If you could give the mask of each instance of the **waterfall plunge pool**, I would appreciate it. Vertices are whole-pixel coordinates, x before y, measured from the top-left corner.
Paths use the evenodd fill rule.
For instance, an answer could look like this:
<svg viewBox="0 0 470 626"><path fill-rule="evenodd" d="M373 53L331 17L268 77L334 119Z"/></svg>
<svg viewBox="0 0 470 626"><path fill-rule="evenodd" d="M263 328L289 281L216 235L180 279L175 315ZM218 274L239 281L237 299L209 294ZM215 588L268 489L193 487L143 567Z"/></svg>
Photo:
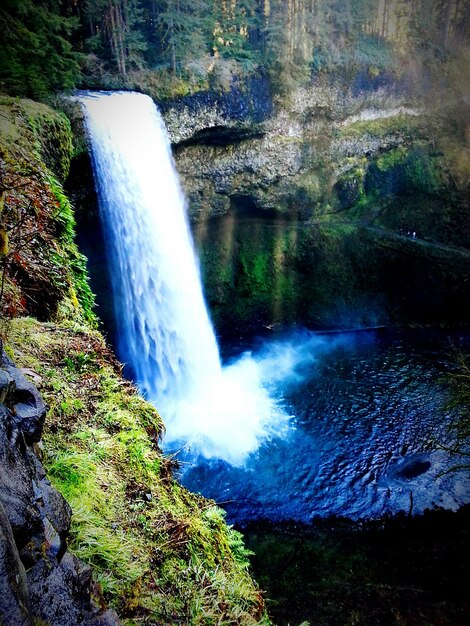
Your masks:
<svg viewBox="0 0 470 626"><path fill-rule="evenodd" d="M289 426L279 434L273 433L238 467L220 459L195 456L182 445L178 452L182 462L181 479L188 488L213 499L227 510L229 521L243 526L255 520L310 522L317 517L340 516L357 520L404 512L420 513L438 507L454 510L470 501L470 478L467 472L447 472L462 459L451 457L445 449L453 442L448 426L458 418L458 409L448 406L451 399L448 374L455 365L455 351L470 346L468 335L456 332L417 330L373 330L349 333L321 334L298 330L272 341L258 341L248 355L258 366L261 379L290 417ZM237 362L234 344L224 346L227 363Z"/></svg>
<svg viewBox="0 0 470 626"><path fill-rule="evenodd" d="M270 388L292 415L289 431L267 440L237 468L219 459L195 458L181 450L182 465L181 478L188 488L215 499L228 513L228 521L243 531L255 578L265 592L269 612L276 626L296 626L305 622L317 626L398 626L404 624L466 626L470 617L468 590L470 487L469 472L446 472L462 459L450 457L444 449L453 441L447 426L460 417L458 409L449 407L451 396L448 373L455 368L456 350L468 351L470 340L467 331L383 330L320 334L298 330L268 342L265 338L240 343L230 341L221 347L225 363L235 363L245 349L271 383ZM287 362L291 365L290 375L278 376L274 384L268 374L274 370L285 374Z"/></svg>

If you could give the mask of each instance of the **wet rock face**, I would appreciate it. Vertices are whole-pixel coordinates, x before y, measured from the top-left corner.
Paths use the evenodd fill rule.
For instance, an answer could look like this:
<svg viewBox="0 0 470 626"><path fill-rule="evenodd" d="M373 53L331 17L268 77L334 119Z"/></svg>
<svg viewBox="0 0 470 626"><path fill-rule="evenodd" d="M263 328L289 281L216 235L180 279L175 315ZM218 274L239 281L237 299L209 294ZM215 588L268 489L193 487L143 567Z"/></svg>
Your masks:
<svg viewBox="0 0 470 626"><path fill-rule="evenodd" d="M466 286L470 278L470 252L433 244L378 228L337 224L310 224L276 218L264 219L243 199L252 212L241 215L241 206L233 207L239 214L231 214L199 225L193 230L200 260L205 294L218 335L232 338L241 333L257 333L264 325L267 329L298 324L317 329L333 328L346 329L385 325L421 324L432 325L446 324L467 325L464 313L470 309L470 295Z"/></svg>
<svg viewBox="0 0 470 626"><path fill-rule="evenodd" d="M262 106L266 99L260 98L259 108L246 106L251 94L230 93L231 106L222 106L214 95L204 98L202 94L174 103L166 103L163 112L173 145L176 164L187 197L191 221L198 222L228 213L234 197L244 194L260 209L305 220L326 210L343 210L354 204L360 196L362 180L353 178L354 169L366 167L366 162L382 152L390 150L405 143L404 134L391 123L388 130L387 121L401 116L405 128L418 117L416 112L403 106L405 100L393 87L381 88L369 93L357 92L350 86L346 89L333 81L324 84L320 82L294 92L289 101L280 106ZM358 133L354 126L368 121L372 122L372 131L379 122L387 128L371 133L365 128Z"/></svg>
<svg viewBox="0 0 470 626"><path fill-rule="evenodd" d="M2 396L5 392L13 405L12 420L18 430L22 432L27 444L30 445L40 440L46 412L46 407L38 391L34 385L26 379L22 372L15 367L12 361L5 356L4 359L4 369L2 372L2 378L4 382Z"/></svg>
<svg viewBox="0 0 470 626"><path fill-rule="evenodd" d="M235 136L239 133L243 136L245 130L250 134L254 128L272 115L273 107L268 78L262 75L258 75L246 80L244 85L233 85L229 91L218 92L214 91L201 92L172 101L166 101L158 104L163 115L172 144L178 144L183 142L198 143L201 137L197 134L206 132L211 129L218 129L216 134L222 135L230 129Z"/></svg>
<svg viewBox="0 0 470 626"><path fill-rule="evenodd" d="M66 541L70 526L71 510L64 498L52 487L40 462L33 450L33 444L40 440L46 412L46 407L37 389L3 352L0 358L0 623L6 626L32 625L39 618L51 626L75 626L79 624L118 626L119 620L113 611L102 612L91 600L92 582L91 570L67 552Z"/></svg>
<svg viewBox="0 0 470 626"><path fill-rule="evenodd" d="M25 569L21 562L8 518L5 512L4 506L0 502L0 614L0 618L4 624L14 624L20 626L32 624L28 609L28 594Z"/></svg>

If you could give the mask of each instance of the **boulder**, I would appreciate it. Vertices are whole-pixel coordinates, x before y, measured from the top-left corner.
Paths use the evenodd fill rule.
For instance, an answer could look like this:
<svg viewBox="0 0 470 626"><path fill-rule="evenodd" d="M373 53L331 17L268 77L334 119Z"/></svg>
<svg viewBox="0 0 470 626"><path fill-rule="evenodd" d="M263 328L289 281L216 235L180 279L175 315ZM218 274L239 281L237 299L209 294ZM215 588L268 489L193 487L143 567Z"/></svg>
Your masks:
<svg viewBox="0 0 470 626"><path fill-rule="evenodd" d="M29 445L40 440L46 412L46 407L36 387L30 382L25 377L19 369L10 365L5 365L5 371L10 377L12 381L13 392L12 396L13 412L13 420L22 432L26 441Z"/></svg>

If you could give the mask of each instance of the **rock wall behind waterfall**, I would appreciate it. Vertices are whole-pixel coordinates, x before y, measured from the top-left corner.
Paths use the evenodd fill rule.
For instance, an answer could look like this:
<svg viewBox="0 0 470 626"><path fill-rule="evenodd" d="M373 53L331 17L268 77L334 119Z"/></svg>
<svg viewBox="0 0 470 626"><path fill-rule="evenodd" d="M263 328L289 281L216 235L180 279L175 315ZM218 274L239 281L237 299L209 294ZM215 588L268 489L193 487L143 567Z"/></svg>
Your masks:
<svg viewBox="0 0 470 626"><path fill-rule="evenodd" d="M316 327L343 327L382 324L467 324L466 254L470 247L469 197L468 148L462 128L457 129L452 113L430 107L428 95L411 85L412 79L377 81L356 77L326 76L281 103L272 101L268 90L258 87L224 95L200 94L161 106L173 144L176 162L187 197L209 305L219 333L281 323L301 322ZM84 245L89 244L93 210L89 194L83 192L86 156L72 168L71 190L85 209L82 231ZM412 232L417 233L418 246L410 247ZM108 297L101 300L101 310L106 315ZM112 329L112 317L107 315L107 327ZM95 276L102 285L101 271ZM99 241L92 246L99 253Z"/></svg>
<svg viewBox="0 0 470 626"><path fill-rule="evenodd" d="M201 259L206 290L218 331L299 322L316 327L361 327L365 325L421 323L426 324L466 323L464 312L468 308L466 260L470 246L468 207L469 172L465 169L467 144L453 124L451 113L431 108L428 98L405 81L376 84L331 76L294 93L289 101L274 106L271 117L251 122L251 131L233 115L208 126L203 134L200 129L201 105L196 105L198 126L180 142L172 112L165 113L174 137L175 158L187 196ZM414 231L419 245L409 246ZM186 103L184 119L189 119L190 103ZM235 129L243 124L243 136L237 136Z"/></svg>
<svg viewBox="0 0 470 626"><path fill-rule="evenodd" d="M325 219L333 216L363 221L396 229L409 222L419 228L421 236L459 245L470 245L470 228L458 212L455 192L459 190L463 198L469 174L460 172L458 150L466 147L452 127L452 119L443 120L438 110L431 110L424 95L416 93L399 82L358 89L352 81L332 77L319 79L309 87L296 91L288 101L275 105L269 117L237 119L236 111L221 115L219 109L190 100L174 109L166 107L164 114L174 145L176 161L189 201L190 214L195 222L238 210L257 211L261 215L271 212L302 220ZM428 219L419 205L430 200L440 205L441 221L436 216L437 208ZM184 127L184 140L177 125L178 114ZM406 203L411 194L416 201L413 207ZM397 213L389 208L406 204ZM203 133L201 126L205 115L206 126ZM450 219L454 228L444 227Z"/></svg>

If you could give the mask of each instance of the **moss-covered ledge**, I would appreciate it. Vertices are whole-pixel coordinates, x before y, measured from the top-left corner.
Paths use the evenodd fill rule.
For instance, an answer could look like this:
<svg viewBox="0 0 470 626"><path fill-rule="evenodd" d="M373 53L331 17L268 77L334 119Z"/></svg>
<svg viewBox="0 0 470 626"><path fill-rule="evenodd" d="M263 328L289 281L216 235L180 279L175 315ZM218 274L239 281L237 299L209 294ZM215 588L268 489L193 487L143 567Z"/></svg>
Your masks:
<svg viewBox="0 0 470 626"><path fill-rule="evenodd" d="M248 559L241 535L225 523L223 511L212 502L187 491L173 477L174 459L163 455L157 444L165 428L157 411L140 396L133 385L120 376L120 365L106 347L100 334L83 326L39 322L31 318L18 318L12 321L8 336L7 349L34 379L49 407L43 440L44 457L43 462L52 483L73 507L70 551L92 567L107 601L116 609L124 624L260 624L268 624L262 595L250 576Z"/></svg>
<svg viewBox="0 0 470 626"><path fill-rule="evenodd" d="M46 320L56 315L82 316L92 323L94 318L92 311L93 297L88 284L85 259L79 252L75 242L75 219L73 209L61 186L68 174L73 150L73 137L68 117L47 106L33 101L0 97L0 230L2 271L0 309L6 317L27 313Z"/></svg>

